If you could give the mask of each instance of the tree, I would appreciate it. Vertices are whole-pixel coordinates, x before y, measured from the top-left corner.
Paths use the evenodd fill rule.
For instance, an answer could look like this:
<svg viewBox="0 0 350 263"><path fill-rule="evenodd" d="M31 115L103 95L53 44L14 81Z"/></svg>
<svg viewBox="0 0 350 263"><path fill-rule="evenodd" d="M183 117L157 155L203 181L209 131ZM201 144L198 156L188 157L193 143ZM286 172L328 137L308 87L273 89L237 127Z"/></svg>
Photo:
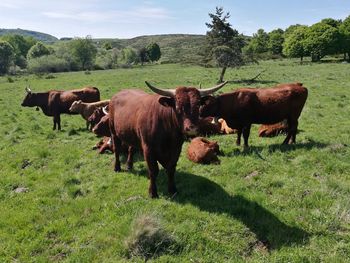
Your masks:
<svg viewBox="0 0 350 263"><path fill-rule="evenodd" d="M161 53L159 45L156 43L150 43L146 48L147 53L148 57L151 62L158 61L160 59L161 55Z"/></svg>
<svg viewBox="0 0 350 263"><path fill-rule="evenodd" d="M239 35L238 31L232 28L230 24L227 20L230 16L229 12L224 15L223 7L216 7L216 11L215 14L209 13L210 18L212 19L211 23L206 23L206 25L210 30L206 34L207 49L206 56L206 60L209 61L213 59L216 63L217 66L222 67L221 73L219 79L219 83L223 82L224 75L226 71L227 67L238 67L243 65L243 61L242 48L244 46L244 42L243 37Z"/></svg>
<svg viewBox="0 0 350 263"><path fill-rule="evenodd" d="M130 48L125 48L121 50L120 59L123 63L128 64L132 64L138 61L138 57L134 49Z"/></svg>
<svg viewBox="0 0 350 263"><path fill-rule="evenodd" d="M50 50L42 43L40 42L38 42L30 48L27 54L27 59L30 59L40 57L45 55L49 55L50 54Z"/></svg>
<svg viewBox="0 0 350 263"><path fill-rule="evenodd" d="M15 55L15 64L22 68L26 68L26 58L28 51L36 42L33 37L24 37L20 35L16 35L10 34L11 35L6 35L1 38L5 41L6 41L13 47Z"/></svg>
<svg viewBox="0 0 350 263"><path fill-rule="evenodd" d="M72 54L72 55L77 62L83 70L90 69L92 68L95 60L96 59L97 49L92 40L90 36L85 37L87 38L76 38L70 42L70 47Z"/></svg>
<svg viewBox="0 0 350 263"><path fill-rule="evenodd" d="M320 22L315 24L308 28L307 35L305 42L305 48L310 55L313 62L318 61L324 57L325 55L334 54L338 48L336 47L339 42L339 30L325 23Z"/></svg>
<svg viewBox="0 0 350 263"><path fill-rule="evenodd" d="M291 58L295 58L299 57L301 59L301 63L303 61L303 57L307 55L307 52L305 48L305 43L304 43L307 36L307 30L308 30L307 26L298 26L298 28L295 28L292 33L288 34L283 45L283 54L288 57Z"/></svg>
<svg viewBox="0 0 350 263"><path fill-rule="evenodd" d="M268 48L269 36L263 29L259 29L255 35L254 33L251 41L252 42L250 42L254 49L255 53L260 53L260 54L268 51Z"/></svg>
<svg viewBox="0 0 350 263"><path fill-rule="evenodd" d="M0 41L0 74L2 74L7 73L9 68L14 60L15 54L13 47L7 42L5 41Z"/></svg>
<svg viewBox="0 0 350 263"><path fill-rule="evenodd" d="M144 63L149 61L148 53L146 48L145 47L141 48L138 52L138 56L142 66Z"/></svg>
<svg viewBox="0 0 350 263"><path fill-rule="evenodd" d="M346 59L346 55L348 55L348 60L350 60L350 16L348 16L342 23L339 27L340 37L340 47L341 51L344 55L344 59Z"/></svg>
<svg viewBox="0 0 350 263"><path fill-rule="evenodd" d="M277 55L282 55L282 52L284 40L284 31L281 29L277 29L272 31L268 34L268 49L272 54Z"/></svg>

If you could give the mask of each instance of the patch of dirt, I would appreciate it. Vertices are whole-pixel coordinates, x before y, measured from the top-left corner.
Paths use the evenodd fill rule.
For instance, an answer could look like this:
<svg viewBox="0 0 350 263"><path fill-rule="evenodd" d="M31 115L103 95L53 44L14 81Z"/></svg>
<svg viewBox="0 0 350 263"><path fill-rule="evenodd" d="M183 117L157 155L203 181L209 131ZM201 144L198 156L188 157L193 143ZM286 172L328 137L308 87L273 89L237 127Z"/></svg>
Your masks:
<svg viewBox="0 0 350 263"><path fill-rule="evenodd" d="M29 191L29 188L23 187L18 187L14 189L13 192L18 193L24 193Z"/></svg>
<svg viewBox="0 0 350 263"><path fill-rule="evenodd" d="M255 171L252 172L245 176L245 179L249 179L255 177L257 177L259 174L259 172L255 170Z"/></svg>

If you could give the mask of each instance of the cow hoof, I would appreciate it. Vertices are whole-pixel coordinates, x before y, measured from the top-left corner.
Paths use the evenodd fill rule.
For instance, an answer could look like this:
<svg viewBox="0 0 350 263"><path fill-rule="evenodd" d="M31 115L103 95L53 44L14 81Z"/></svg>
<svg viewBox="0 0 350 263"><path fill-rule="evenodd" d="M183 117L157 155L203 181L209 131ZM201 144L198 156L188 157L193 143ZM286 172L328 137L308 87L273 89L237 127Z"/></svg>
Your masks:
<svg viewBox="0 0 350 263"><path fill-rule="evenodd" d="M151 193L149 194L152 199L158 199L159 197L157 193L153 194L154 193Z"/></svg>
<svg viewBox="0 0 350 263"><path fill-rule="evenodd" d="M116 172L121 172L121 168L119 167L115 167L114 170Z"/></svg>

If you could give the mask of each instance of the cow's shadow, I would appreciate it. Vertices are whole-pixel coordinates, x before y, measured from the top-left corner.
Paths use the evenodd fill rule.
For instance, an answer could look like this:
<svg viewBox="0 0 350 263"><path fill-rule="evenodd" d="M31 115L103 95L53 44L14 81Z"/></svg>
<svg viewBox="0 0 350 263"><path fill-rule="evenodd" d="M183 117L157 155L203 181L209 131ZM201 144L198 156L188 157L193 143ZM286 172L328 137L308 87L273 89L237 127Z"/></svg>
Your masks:
<svg viewBox="0 0 350 263"><path fill-rule="evenodd" d="M241 195L233 195L229 194L219 185L207 178L189 173L177 172L176 176L177 180L177 186L179 193L170 199L180 204L191 204L197 207L201 210L216 214L225 214L235 219L239 220L256 235L257 239L264 244L269 249L278 249L284 246L290 246L300 244L305 244L309 238L309 233L298 227L289 225L281 221L278 217L258 203L248 199ZM166 188L167 182L166 176L163 171L158 180L159 192L168 195Z"/></svg>

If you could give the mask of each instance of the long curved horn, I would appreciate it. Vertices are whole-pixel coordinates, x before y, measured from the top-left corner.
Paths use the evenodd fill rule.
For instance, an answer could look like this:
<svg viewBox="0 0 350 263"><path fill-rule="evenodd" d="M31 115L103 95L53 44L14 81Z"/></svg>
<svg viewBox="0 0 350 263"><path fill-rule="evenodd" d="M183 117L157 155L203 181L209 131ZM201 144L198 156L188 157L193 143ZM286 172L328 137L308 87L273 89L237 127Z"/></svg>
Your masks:
<svg viewBox="0 0 350 263"><path fill-rule="evenodd" d="M108 105L107 105L103 107L102 106L102 110L105 115L108 115L108 113L107 109Z"/></svg>
<svg viewBox="0 0 350 263"><path fill-rule="evenodd" d="M209 95L214 92L218 90L228 83L228 81L226 81L218 85L211 88L203 89L199 90L200 94L202 97L205 96Z"/></svg>
<svg viewBox="0 0 350 263"><path fill-rule="evenodd" d="M145 80L146 85L154 92L161 95L174 98L175 96L175 90L173 89L166 89L168 90L157 88L153 86L149 83L146 81Z"/></svg>

